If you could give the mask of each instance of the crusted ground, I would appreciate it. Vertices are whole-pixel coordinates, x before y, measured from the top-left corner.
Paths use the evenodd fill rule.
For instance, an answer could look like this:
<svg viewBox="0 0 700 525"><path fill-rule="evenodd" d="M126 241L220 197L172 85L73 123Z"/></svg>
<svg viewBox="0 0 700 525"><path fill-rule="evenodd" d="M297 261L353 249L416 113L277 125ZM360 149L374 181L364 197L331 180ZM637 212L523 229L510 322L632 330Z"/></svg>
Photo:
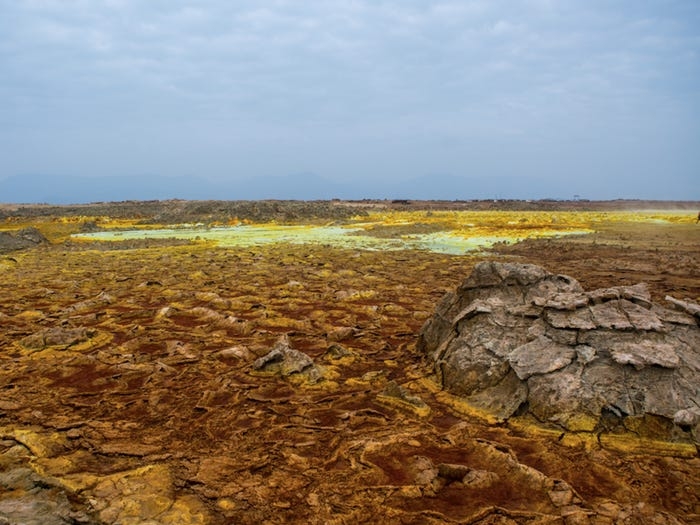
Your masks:
<svg viewBox="0 0 700 525"><path fill-rule="evenodd" d="M606 225L595 235L578 239L541 240L499 247L500 254L453 256L421 252L365 252L306 246L224 249L202 244L128 244L104 252L91 245L52 244L3 256L0 266L0 522L51 523L48 518L33 522L26 516L55 516L55 523L423 523L694 523L700 519L700 459L670 449L652 454L637 443L607 446L604 439L586 440L529 427L489 423L434 387L430 365L415 349L418 331L444 293L459 284L479 260L494 258L542 264L550 270L574 276L587 288L649 282L653 297L700 298L700 228L691 222L678 224ZM286 344L313 359L313 370L302 360L288 364L268 354Z"/></svg>

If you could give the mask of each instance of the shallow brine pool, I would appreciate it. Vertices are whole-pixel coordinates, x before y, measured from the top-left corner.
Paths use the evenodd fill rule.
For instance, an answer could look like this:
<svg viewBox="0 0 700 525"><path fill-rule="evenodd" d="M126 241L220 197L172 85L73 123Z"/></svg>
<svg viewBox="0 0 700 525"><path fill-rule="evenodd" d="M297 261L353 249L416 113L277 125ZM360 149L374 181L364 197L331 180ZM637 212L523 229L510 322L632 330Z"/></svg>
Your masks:
<svg viewBox="0 0 700 525"><path fill-rule="evenodd" d="M386 238L363 235L363 228L335 226L280 225L265 224L210 228L200 227L191 227L145 230L111 231L75 234L73 238L89 240L112 241L139 239L163 239L170 238L212 241L222 247L243 247L277 243L330 245L334 247L371 250L426 250L438 253L451 254L462 254L487 248L498 242L516 242L529 237L542 237L590 233L590 230L539 230L535 232L525 232L518 236L509 235L467 236L449 231L406 235L399 238Z"/></svg>

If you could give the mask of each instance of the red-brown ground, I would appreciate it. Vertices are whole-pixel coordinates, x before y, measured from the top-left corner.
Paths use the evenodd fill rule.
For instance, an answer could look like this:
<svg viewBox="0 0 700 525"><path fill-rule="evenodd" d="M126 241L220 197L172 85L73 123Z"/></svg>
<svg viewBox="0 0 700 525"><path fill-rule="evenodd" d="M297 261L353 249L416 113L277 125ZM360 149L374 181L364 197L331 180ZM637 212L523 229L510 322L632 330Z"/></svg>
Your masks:
<svg viewBox="0 0 700 525"><path fill-rule="evenodd" d="M700 522L700 459L618 453L604 448L565 445L551 437L463 416L422 380L432 372L414 347L418 331L443 294L461 282L478 260L495 257L536 263L578 279L586 289L647 281L657 302L667 294L697 301L700 297L700 226L689 224L608 225L597 234L585 238L529 241L480 256L452 256L419 252L361 252L309 246L226 249L197 245L102 251L55 245L12 254L0 259L0 455L23 442L34 468L43 475L61 480L81 472L102 478L155 465L167 474L168 512L153 515L155 523L175 520L173 500L208 523L585 523L694 523ZM267 353L282 334L326 369L328 380L311 387L287 379L251 375L251 361ZM72 498L98 521L128 523L128 511L101 507L100 498L134 498L123 485L81 481ZM455 464L494 474L497 481L472 487L458 481L422 484L421 472L441 464ZM390 380L401 384L431 407L427 418L377 398ZM564 480L573 491L575 501L563 506L550 493L556 480ZM26 429L54 445L46 451L15 432ZM327 354L337 344L351 355L336 360ZM18 460L4 459L0 471L15 468Z"/></svg>

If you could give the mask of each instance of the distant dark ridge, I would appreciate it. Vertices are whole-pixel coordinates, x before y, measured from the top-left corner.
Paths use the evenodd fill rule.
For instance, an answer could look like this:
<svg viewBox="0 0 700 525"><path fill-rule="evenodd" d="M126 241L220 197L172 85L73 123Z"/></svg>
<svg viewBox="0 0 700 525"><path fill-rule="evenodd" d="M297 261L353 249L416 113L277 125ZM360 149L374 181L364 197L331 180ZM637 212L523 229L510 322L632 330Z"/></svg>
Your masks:
<svg viewBox="0 0 700 525"><path fill-rule="evenodd" d="M572 200L544 199L535 200L513 199L499 199L449 200L411 200L395 199L386 205L393 209L457 210L547 211L604 211L649 210L700 210L700 201L652 200L633 199L591 200L582 199ZM347 201L350 202L386 202L367 200L365 201Z"/></svg>
<svg viewBox="0 0 700 525"><path fill-rule="evenodd" d="M343 220L353 216L366 214L365 210L344 206L340 206L332 201L198 201L173 200L161 201L143 201L101 202L89 204L73 205L10 205L0 206L0 219L15 217L86 216L105 216L115 218L141 219L140 223L147 224L158 223L163 224L227 222L236 220L267 221L273 220L284 221L291 221L315 219L324 220Z"/></svg>
<svg viewBox="0 0 700 525"><path fill-rule="evenodd" d="M296 200L251 200L229 201L207 200L164 200L105 202L71 205L0 205L0 219L16 217L85 216L103 216L117 218L139 219L142 224L212 223L245 220L260 222L273 220L290 222L302 220L344 220L359 215L366 215L368 211L383 209L425 211L454 210L477 211L499 210L504 211L614 211L637 210L687 210L694 218L700 207L700 201L614 200L603 201L546 199L540 200L494 200L490 199L439 201L396 199L392 200L365 199L361 200L344 200L335 199L310 201Z"/></svg>

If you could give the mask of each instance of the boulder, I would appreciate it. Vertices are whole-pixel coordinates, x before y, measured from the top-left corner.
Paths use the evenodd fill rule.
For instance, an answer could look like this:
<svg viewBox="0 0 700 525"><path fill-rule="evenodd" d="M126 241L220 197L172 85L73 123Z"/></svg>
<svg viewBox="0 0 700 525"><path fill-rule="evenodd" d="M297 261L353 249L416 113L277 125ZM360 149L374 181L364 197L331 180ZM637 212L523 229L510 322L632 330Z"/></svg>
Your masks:
<svg viewBox="0 0 700 525"><path fill-rule="evenodd" d="M445 390L462 398L468 403L504 419L528 413L544 424L555 424L569 431L602 431L610 426L610 417L615 419L617 428L655 439L700 442L700 306L690 301L666 297L669 307L653 303L645 284L584 291L575 278L551 273L538 266L527 264L483 262L476 265L471 275L453 292L446 294L420 332L418 348L433 361L437 379ZM646 430L644 421L666 421Z"/></svg>

